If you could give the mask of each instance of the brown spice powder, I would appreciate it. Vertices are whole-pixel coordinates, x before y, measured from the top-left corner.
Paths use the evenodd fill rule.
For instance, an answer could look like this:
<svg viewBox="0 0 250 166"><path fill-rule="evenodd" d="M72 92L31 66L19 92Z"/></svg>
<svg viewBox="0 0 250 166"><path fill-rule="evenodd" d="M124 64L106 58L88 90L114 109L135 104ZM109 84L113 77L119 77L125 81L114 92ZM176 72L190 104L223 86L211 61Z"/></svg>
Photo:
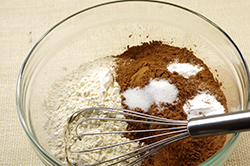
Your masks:
<svg viewBox="0 0 250 166"><path fill-rule="evenodd" d="M214 95L219 102L224 106L226 112L228 111L227 106L226 99L220 87L220 83L216 80L214 78L208 67L188 49L170 46L158 41L153 41L148 43L143 43L139 46L135 46L130 48L122 54L117 56L117 66L116 70L118 83L121 87L121 93L130 88L140 87L142 88L149 83L151 79L162 79L171 80L172 83L175 84L179 92L177 96L180 99L173 104L165 103L161 103L161 107L155 104L152 105L147 113L153 115L173 119L186 120L187 116L183 109L183 106L187 100L194 98L200 91L207 91L212 95ZM190 165L197 165L204 161L214 154L223 146L226 139L225 135L220 136L208 137L198 139L188 138L174 143L160 150L143 161L142 166L160 166L173 165L177 166ZM187 79L175 72L172 73L166 69L171 62L186 63L194 64L204 68L194 76L191 76ZM127 129L130 130L148 129L156 126L141 124L129 123ZM150 135L150 133L136 133L125 135L130 139L134 139L144 137ZM160 138L152 139L144 141L145 145L159 140ZM135 111L141 112L145 112L139 108L136 108ZM129 109L126 104L122 103L125 108Z"/></svg>

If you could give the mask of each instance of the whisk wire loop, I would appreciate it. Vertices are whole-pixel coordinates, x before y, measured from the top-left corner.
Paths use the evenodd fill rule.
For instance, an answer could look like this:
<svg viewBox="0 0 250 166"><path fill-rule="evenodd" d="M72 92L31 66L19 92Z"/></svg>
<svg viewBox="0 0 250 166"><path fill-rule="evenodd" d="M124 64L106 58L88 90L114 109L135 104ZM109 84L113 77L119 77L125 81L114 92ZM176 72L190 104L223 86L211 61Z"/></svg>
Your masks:
<svg viewBox="0 0 250 166"><path fill-rule="evenodd" d="M73 145L73 144L69 146L69 151L72 153L81 153L94 151L104 149L113 147L122 145L131 143L141 141L148 139L159 137L165 136L173 134L177 134L188 130L178 130L180 131L176 131L165 133L159 134L146 137L141 137L143 138L136 139L121 143L115 144L110 145L97 148L85 150L79 151L72 151L71 148ZM76 137L75 135L74 137Z"/></svg>
<svg viewBox="0 0 250 166"><path fill-rule="evenodd" d="M82 109L76 112L69 118L68 122L67 131L69 135L72 130L68 127L73 123L75 126L75 135L70 138L74 141L66 149L71 153L81 153L97 151L104 149L131 143L136 142L140 143L141 147L137 149L122 155L97 163L92 164L89 166L94 166L104 164L106 165L110 162L115 162L108 165L110 166L115 165L119 163L131 159L131 158L136 158L131 162L126 165L129 166L136 164L155 152L160 149L172 143L181 139L187 138L189 136L187 127L188 121L175 120L158 117L142 113L124 109L111 108L107 107L92 107L88 108ZM77 141L77 139L81 141L83 137L88 136L108 134L119 134L142 133L146 132L150 133L157 132L161 132L156 134L134 139L124 142L118 143L91 149L77 150L72 150L72 148ZM108 132L86 133L79 133L78 130L83 123L88 121L121 121L131 123L137 123L150 125L157 126L161 126L164 128L150 128L146 130L117 131ZM100 118L92 117L85 119L81 120L81 114L87 111L96 111L96 109L101 117ZM149 144L144 144L143 142L148 139L160 138L158 137L162 137L162 140L157 141ZM115 116L113 117L106 117L106 115L123 115L125 118ZM133 117L132 119L128 118L127 120L125 117ZM170 137L169 135L175 135Z"/></svg>
<svg viewBox="0 0 250 166"><path fill-rule="evenodd" d="M146 114L134 111L119 108L101 107L91 107L89 108L85 108L78 111L73 114L72 115L69 119L68 123L71 123L82 113L89 110L103 110L113 112L117 114L121 114L125 115L132 116L144 119L151 120L160 121L169 123L171 122L178 123L182 125L187 125L188 123L188 121L184 120L176 120L163 118Z"/></svg>

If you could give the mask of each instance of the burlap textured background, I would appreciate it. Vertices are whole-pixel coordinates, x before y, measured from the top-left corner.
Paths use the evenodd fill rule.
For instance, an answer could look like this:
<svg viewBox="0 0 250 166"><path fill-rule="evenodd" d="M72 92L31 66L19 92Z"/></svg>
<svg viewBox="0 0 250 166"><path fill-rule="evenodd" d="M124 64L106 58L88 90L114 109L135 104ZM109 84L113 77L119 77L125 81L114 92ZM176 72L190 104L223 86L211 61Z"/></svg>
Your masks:
<svg viewBox="0 0 250 166"><path fill-rule="evenodd" d="M101 2L106 2L103 0L52 0L0 0L0 54L1 58L0 65L0 132L0 165L43 165L33 151L23 130L19 121L16 110L15 95L16 83L20 67L32 47L40 37L45 32L55 24L70 15L82 9ZM238 0L219 0L215 1L195 0L169 0L172 2L188 8L200 13L213 21L226 31L235 42L241 51L249 66L250 64L250 1L246 0L236 1ZM243 134L240 142L237 148L225 164L225 166L248 166L250 162L250 132Z"/></svg>

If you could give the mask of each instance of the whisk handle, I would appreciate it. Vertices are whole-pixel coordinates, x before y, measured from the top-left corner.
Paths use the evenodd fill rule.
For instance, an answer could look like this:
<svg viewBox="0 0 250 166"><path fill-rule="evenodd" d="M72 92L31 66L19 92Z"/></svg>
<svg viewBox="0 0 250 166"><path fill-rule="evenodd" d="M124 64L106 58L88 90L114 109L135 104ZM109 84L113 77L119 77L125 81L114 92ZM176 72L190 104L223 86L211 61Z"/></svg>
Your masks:
<svg viewBox="0 0 250 166"><path fill-rule="evenodd" d="M187 126L189 134L192 138L197 138L201 137L218 135L234 133L237 132L250 131L250 110L245 110L247 111L241 111L212 116L190 119Z"/></svg>

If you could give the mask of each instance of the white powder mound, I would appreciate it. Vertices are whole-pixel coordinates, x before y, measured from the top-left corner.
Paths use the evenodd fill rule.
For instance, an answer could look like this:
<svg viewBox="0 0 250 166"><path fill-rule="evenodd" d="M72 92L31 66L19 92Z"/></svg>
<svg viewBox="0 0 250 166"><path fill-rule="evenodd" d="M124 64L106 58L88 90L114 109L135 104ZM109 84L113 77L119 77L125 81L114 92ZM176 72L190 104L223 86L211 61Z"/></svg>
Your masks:
<svg viewBox="0 0 250 166"><path fill-rule="evenodd" d="M207 92L202 92L204 93L199 94L192 99L193 100L188 100L186 104L184 104L183 108L187 115L187 118L188 120L192 118L206 116L212 115L221 114L225 113L225 109L221 103L217 101L215 97L212 95L205 93Z"/></svg>
<svg viewBox="0 0 250 166"><path fill-rule="evenodd" d="M150 83L142 88L137 87L133 89L129 89L127 90L123 93L122 94L125 98L124 103L131 109L135 109L136 107L140 108L145 111L149 111L148 110L153 103L159 104L164 102L169 103L173 103L177 98L178 90L174 84L170 84L167 80L163 79L159 79L161 80L151 80Z"/></svg>
<svg viewBox="0 0 250 166"><path fill-rule="evenodd" d="M167 69L171 72L173 73L174 71L183 76L186 78L190 78L188 77L195 75L200 71L203 69L203 68L196 65L195 67L194 65L187 63L171 63L171 64L167 66Z"/></svg>
<svg viewBox="0 0 250 166"><path fill-rule="evenodd" d="M148 94L147 93L144 88L142 89L141 89L138 87L135 88L126 90L124 93L121 94L125 97L125 100L122 102L127 105L131 109L137 108L136 107L140 108L145 111L149 111L148 110L151 104L153 104L151 96Z"/></svg>
<svg viewBox="0 0 250 166"><path fill-rule="evenodd" d="M121 102L120 88L118 84L115 80L113 67L114 63L112 58L108 57L84 64L78 69L72 73L54 83L45 100L45 125L44 125L47 141L53 155L64 164L67 165L65 149L64 130L68 119L73 113L82 108L98 106L120 108L122 107ZM110 149L110 148L98 151L77 154L68 152L68 160L73 164L82 164L87 165L107 160L134 150L139 147L139 143L131 143ZM113 135L90 136L82 138L82 142L78 140L72 147L72 150L83 150L87 148L93 148L101 146L104 146L116 143L127 142L129 139L123 137L119 134L115 134ZM126 130L127 124L126 122L114 121L88 121L79 126L81 133L89 133L107 131L122 131ZM88 111L81 114L81 120L89 118L116 116L114 115L100 115L100 111L96 110L97 111ZM131 159L120 164L121 165L125 165L135 158L131 158ZM74 124L69 130L74 130ZM119 118L123 118L125 117L119 114ZM73 135L69 135L68 138L72 138Z"/></svg>

